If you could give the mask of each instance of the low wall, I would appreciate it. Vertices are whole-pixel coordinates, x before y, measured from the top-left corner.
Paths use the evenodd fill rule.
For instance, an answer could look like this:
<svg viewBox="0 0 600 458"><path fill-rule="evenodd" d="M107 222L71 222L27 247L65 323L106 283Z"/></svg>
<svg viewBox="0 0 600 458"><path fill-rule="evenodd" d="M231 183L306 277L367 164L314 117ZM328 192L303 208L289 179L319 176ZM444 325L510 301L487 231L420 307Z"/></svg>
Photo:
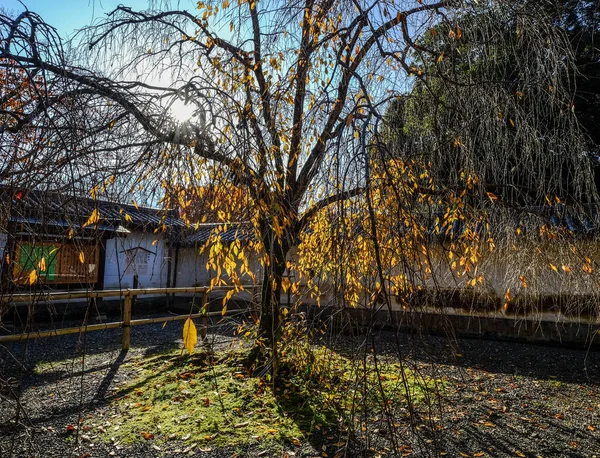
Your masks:
<svg viewBox="0 0 600 458"><path fill-rule="evenodd" d="M530 319L521 317L502 316L497 314L486 316L475 316L465 313L424 312L404 310L390 312L384 309L376 311L361 309L332 309L327 312L328 319L336 326L360 332L371 326L376 328L399 329L404 332L462 337L496 339L551 344L561 344L600 348L600 324L587 321L567 320Z"/></svg>

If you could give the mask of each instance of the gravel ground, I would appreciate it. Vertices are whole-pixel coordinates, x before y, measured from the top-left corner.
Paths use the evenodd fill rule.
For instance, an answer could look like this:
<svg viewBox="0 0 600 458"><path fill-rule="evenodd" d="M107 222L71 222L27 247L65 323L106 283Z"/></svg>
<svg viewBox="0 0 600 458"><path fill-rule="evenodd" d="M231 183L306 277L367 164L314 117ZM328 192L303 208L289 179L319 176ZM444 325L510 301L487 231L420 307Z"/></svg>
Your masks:
<svg viewBox="0 0 600 458"><path fill-rule="evenodd" d="M406 440L396 444L399 456L500 457L600 457L600 353L576 349L482 340L450 340L439 337L422 337L381 331L370 339L346 336L325 342L341 352L357 352L366 348L368 353L384 359L400 359L415 371L446 382L446 390L429 404L418 407L410 423L406 418L400 426ZM174 443L160 450L148 443L118 448L98 440L96 430L81 431L76 441L66 428L92 416L109 424L112 412L106 401L118 387L129 382L136 374L135 366L122 364L180 345L181 322L132 328L132 348L127 354L120 351L121 330L94 332L86 336L63 336L0 347L0 379L10 378L12 387L0 392L0 457L73 457L88 458L113 456L126 457L188 456L208 457L255 456L326 456L327 452L313 444L264 449L260 444L244 449L211 450L196 448L187 451L182 444ZM346 449L345 456L375 456L385 454L387 424L380 418L370 418L362 449ZM226 347L232 340L230 330L219 328L211 334L215 346Z"/></svg>

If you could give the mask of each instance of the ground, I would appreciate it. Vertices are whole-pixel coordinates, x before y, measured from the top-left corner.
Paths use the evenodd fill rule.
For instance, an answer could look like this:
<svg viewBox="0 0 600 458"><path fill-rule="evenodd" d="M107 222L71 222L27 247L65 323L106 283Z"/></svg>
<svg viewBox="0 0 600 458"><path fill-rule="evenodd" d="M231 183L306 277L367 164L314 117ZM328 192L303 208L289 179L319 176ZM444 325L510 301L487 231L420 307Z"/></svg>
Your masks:
<svg viewBox="0 0 600 458"><path fill-rule="evenodd" d="M459 340L379 331L373 336L327 336L315 344L345 358L354 358L394 367L401 365L427 380L438 380L440 389L417 401L411 416L403 405L386 417L373 409L356 417L354 435L341 425L300 422L293 414L294 406L254 384L258 380L235 369L235 362L229 366L207 366L201 351L191 360L181 353L181 323L170 323L165 326L151 325L132 329L132 348L127 354L120 351L120 330L101 331L84 336L72 335L0 347L0 374L12 378L13 392L20 394L21 407L17 409L13 395L6 389L0 401L0 457L153 457L158 456L237 457L364 456L400 456L423 457L600 457L600 352L580 349L483 340ZM203 396L191 396L197 404L197 413L172 419L179 429L137 431L138 414L155 405L159 396L192 380L197 388L207 390L210 405L218 408L210 416L224 413L236 421L230 429L220 427L218 418L202 418ZM247 396L235 385L211 391L211 385L201 388L209 367L220 367L228 377L266 395L263 406L245 405L246 410L230 405L219 406L219 393L235 392L240 400ZM228 327L215 329L210 338L215 355L238 343ZM163 376L171 363L177 362L177 374L196 373L193 377L178 378L173 388L163 380L148 384L149 375ZM174 399L169 393L169 399L184 406L185 399ZM227 402L236 402L235 397L220 397ZM154 416L156 425L168 420ZM127 435L122 431L128 428L138 432ZM192 443L186 434L201 438ZM214 433L205 432L212 421ZM273 415L271 427L265 426Z"/></svg>

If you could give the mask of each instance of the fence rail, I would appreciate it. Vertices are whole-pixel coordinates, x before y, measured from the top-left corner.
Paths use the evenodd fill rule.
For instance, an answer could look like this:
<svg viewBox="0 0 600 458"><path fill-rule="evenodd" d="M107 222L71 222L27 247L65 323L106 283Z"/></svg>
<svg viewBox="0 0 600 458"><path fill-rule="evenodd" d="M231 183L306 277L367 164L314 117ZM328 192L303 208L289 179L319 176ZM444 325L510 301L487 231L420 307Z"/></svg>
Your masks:
<svg viewBox="0 0 600 458"><path fill-rule="evenodd" d="M57 292L22 294L17 294L0 298L1 302L9 303L42 302L70 299L94 299L108 297L124 297L123 317L122 321L88 325L44 331L35 331L18 334L0 336L0 343L25 341L33 339L72 334L119 328L123 328L122 343L122 349L127 351L130 347L130 328L134 326L197 318L201 318L200 337L206 340L208 317L222 315L222 311L210 312L208 308L208 297L209 287L176 287L174 288L156 288L89 291ZM201 313L132 320L131 316L133 300L135 296L165 294L185 294L187 293L202 294ZM239 292L251 292L253 296L258 285L242 286ZM213 287L210 291L227 291L237 288L233 286Z"/></svg>

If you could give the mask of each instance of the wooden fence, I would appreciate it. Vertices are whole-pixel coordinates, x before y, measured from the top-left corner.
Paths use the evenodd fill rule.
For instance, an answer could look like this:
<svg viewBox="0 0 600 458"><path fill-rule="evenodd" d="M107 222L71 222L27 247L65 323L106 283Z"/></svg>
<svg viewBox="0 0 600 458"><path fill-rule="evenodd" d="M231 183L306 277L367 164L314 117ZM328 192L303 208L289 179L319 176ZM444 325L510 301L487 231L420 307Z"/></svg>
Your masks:
<svg viewBox="0 0 600 458"><path fill-rule="evenodd" d="M123 328L122 343L122 349L127 351L130 347L130 327L149 324L198 318L201 318L200 337L206 340L208 317L223 315L221 311L210 312L208 308L208 297L209 287L176 287L174 288L157 288L114 290L85 291L36 293L30 294L18 294L0 298L0 302L17 303L44 302L75 299L94 299L110 297L124 297L123 317L122 321L88 325L44 331L35 331L18 334L0 336L0 343L15 342L47 337L118 328ZM201 313L132 320L132 307L134 297L145 295L170 294L202 294L201 307ZM233 286L212 287L211 291L220 291L233 290ZM254 293L257 285L243 287L243 291Z"/></svg>

